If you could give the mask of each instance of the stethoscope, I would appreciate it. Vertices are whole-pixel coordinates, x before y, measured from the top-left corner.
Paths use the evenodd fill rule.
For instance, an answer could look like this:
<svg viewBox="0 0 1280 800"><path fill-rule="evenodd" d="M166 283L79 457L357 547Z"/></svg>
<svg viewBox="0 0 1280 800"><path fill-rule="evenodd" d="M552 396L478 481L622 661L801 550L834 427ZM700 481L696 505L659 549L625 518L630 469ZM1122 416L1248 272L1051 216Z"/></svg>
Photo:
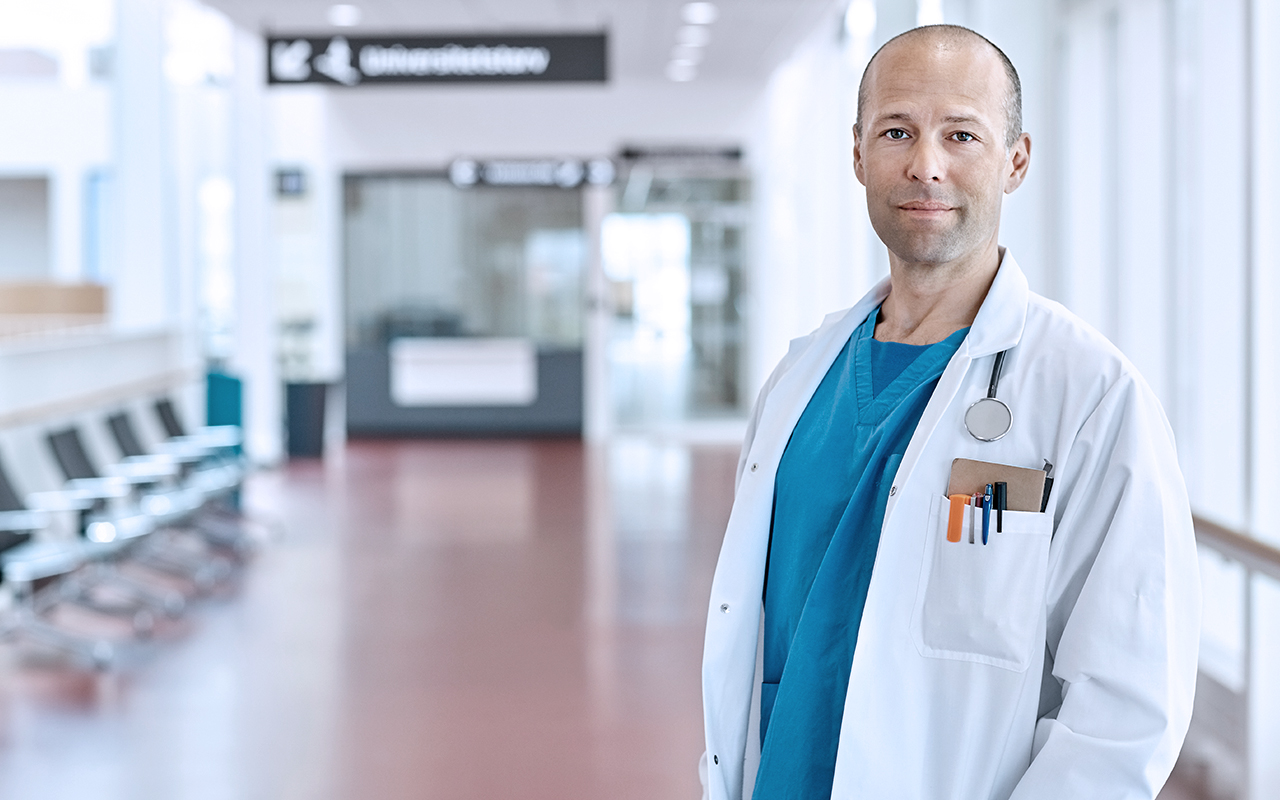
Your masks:
<svg viewBox="0 0 1280 800"><path fill-rule="evenodd" d="M966 412L964 419L967 430L975 439L985 442L997 441L1007 434L1012 425L1012 413L1009 407L996 396L1000 376L1007 349L996 354L992 370L987 396L973 403Z"/></svg>

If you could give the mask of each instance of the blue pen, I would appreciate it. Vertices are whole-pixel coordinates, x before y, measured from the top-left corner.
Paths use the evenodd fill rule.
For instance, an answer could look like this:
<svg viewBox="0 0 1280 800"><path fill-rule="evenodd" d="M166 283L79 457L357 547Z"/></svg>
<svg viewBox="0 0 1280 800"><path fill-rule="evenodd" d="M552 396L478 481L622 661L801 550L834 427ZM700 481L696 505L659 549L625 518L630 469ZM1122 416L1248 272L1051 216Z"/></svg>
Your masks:
<svg viewBox="0 0 1280 800"><path fill-rule="evenodd" d="M992 505L992 485L987 483L982 503L983 507L982 534L982 541L985 546L988 542L990 512Z"/></svg>

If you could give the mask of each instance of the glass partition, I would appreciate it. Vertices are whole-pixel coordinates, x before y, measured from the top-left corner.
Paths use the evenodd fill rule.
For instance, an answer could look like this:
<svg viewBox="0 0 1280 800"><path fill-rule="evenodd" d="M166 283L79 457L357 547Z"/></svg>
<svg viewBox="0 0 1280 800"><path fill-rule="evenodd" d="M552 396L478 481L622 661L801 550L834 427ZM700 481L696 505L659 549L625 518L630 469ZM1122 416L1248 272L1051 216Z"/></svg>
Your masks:
<svg viewBox="0 0 1280 800"><path fill-rule="evenodd" d="M746 178L735 174L704 174L675 166L632 165L620 190L618 211L605 219L602 231L602 258L614 313L609 336L610 383L615 416L619 426L640 428L697 421L740 418L746 414L742 367L744 277L749 186Z"/></svg>
<svg viewBox="0 0 1280 800"><path fill-rule="evenodd" d="M403 337L527 337L542 347L581 348L582 341L582 275L585 252L580 191L557 188L531 187L455 187L444 175L349 176L345 182L345 249L348 347L368 346Z"/></svg>

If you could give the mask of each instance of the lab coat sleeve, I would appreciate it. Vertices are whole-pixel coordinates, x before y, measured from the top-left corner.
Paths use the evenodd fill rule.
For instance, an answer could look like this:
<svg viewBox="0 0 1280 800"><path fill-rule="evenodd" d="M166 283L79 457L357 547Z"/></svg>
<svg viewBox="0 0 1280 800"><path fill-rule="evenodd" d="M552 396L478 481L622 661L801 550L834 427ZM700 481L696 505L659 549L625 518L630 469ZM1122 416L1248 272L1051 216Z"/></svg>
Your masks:
<svg viewBox="0 0 1280 800"><path fill-rule="evenodd" d="M1065 448L1069 455L1058 472L1056 522L1049 571L1046 641L1054 685L1043 687L1062 702L1037 720L1031 764L1011 796L1015 800L1046 800L1054 798L1154 798L1170 773L1189 725L1197 668L1200 615L1198 563L1189 505L1169 426L1151 390L1137 376L1121 376Z"/></svg>

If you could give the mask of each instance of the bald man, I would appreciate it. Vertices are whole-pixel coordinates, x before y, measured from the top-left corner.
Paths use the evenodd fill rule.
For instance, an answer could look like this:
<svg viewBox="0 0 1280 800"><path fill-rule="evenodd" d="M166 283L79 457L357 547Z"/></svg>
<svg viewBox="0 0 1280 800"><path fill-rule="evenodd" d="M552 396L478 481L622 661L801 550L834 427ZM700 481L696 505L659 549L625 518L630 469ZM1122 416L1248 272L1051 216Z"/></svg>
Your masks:
<svg viewBox="0 0 1280 800"><path fill-rule="evenodd" d="M1190 511L1170 430L1157 399L1129 361L1093 329L1059 305L1033 294L1012 256L998 244L1001 203L1027 176L1032 142L1021 126L1021 89L1014 66L992 42L965 28L930 25L893 38L870 60L860 87L853 159L873 227L889 251L890 276L851 309L831 315L809 336L796 340L760 393L742 451L733 508L713 582L702 671L707 749L700 769L705 796L716 800L846 798L944 799L1154 798L1171 771L1189 722L1197 666L1199 586Z"/></svg>

